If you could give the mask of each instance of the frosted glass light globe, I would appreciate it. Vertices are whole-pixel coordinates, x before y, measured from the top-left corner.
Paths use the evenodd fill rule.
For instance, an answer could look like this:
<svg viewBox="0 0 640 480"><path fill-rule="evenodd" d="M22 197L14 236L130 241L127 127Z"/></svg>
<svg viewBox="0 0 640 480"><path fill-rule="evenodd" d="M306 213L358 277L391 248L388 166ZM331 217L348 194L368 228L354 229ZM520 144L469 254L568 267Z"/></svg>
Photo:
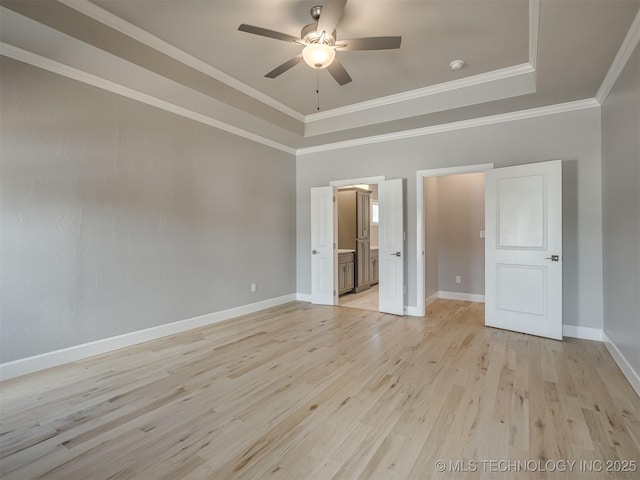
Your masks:
<svg viewBox="0 0 640 480"><path fill-rule="evenodd" d="M328 45L321 43L313 43L304 47L302 53L304 61L313 68L318 69L322 69L327 67L334 61L336 54L335 49Z"/></svg>

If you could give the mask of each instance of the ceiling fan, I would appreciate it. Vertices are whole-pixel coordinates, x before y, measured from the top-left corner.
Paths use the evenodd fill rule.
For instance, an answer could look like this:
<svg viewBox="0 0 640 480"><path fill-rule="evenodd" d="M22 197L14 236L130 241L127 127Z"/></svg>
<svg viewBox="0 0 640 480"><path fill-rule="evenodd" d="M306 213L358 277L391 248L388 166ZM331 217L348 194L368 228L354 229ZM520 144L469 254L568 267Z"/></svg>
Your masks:
<svg viewBox="0 0 640 480"><path fill-rule="evenodd" d="M325 0L324 5L314 6L310 11L314 22L303 27L299 38L291 35L251 25L241 24L238 30L287 42L299 44L304 47L301 54L287 61L266 74L266 78L275 78L295 66L303 60L314 69L326 69L341 86L353 81L340 62L336 58L336 51L399 49L401 42L401 36L395 36L358 38L347 40L337 40L336 27L342 16L347 0Z"/></svg>

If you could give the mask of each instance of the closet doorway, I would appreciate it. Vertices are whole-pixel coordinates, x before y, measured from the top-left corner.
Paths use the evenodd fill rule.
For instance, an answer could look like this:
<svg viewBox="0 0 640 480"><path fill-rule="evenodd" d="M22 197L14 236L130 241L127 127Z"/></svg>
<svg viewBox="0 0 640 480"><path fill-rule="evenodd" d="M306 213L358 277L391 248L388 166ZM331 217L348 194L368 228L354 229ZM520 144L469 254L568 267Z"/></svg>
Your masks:
<svg viewBox="0 0 640 480"><path fill-rule="evenodd" d="M493 164L478 165L417 171L418 215L417 315L424 315L427 306L438 298L469 301L484 302L485 255L484 224L484 172L493 168Z"/></svg>

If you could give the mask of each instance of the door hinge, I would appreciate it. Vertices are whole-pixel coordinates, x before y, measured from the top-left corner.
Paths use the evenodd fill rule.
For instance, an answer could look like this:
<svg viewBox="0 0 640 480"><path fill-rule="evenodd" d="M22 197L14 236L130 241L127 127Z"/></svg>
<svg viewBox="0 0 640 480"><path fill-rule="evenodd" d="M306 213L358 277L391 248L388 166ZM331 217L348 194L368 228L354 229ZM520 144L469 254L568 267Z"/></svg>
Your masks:
<svg viewBox="0 0 640 480"><path fill-rule="evenodd" d="M406 296L407 291L406 286L407 285L403 286L403 294L405 294Z"/></svg>
<svg viewBox="0 0 640 480"><path fill-rule="evenodd" d="M336 198L334 195L333 197L333 201L335 204L336 200Z"/></svg>
<svg viewBox="0 0 640 480"><path fill-rule="evenodd" d="M333 290L333 294L335 297L336 293L336 290Z"/></svg>
<svg viewBox="0 0 640 480"><path fill-rule="evenodd" d="M403 241L406 241L406 232L403 232Z"/></svg>

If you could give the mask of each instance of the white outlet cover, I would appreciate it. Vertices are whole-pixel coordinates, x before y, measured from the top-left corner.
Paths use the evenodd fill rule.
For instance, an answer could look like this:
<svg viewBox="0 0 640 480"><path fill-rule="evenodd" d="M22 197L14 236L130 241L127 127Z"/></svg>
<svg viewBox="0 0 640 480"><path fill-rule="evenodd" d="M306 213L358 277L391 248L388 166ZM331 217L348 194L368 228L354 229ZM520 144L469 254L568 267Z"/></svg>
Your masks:
<svg viewBox="0 0 640 480"><path fill-rule="evenodd" d="M484 240L485 236L485 231L483 230L481 231L480 232L480 238L483 238Z"/></svg>

